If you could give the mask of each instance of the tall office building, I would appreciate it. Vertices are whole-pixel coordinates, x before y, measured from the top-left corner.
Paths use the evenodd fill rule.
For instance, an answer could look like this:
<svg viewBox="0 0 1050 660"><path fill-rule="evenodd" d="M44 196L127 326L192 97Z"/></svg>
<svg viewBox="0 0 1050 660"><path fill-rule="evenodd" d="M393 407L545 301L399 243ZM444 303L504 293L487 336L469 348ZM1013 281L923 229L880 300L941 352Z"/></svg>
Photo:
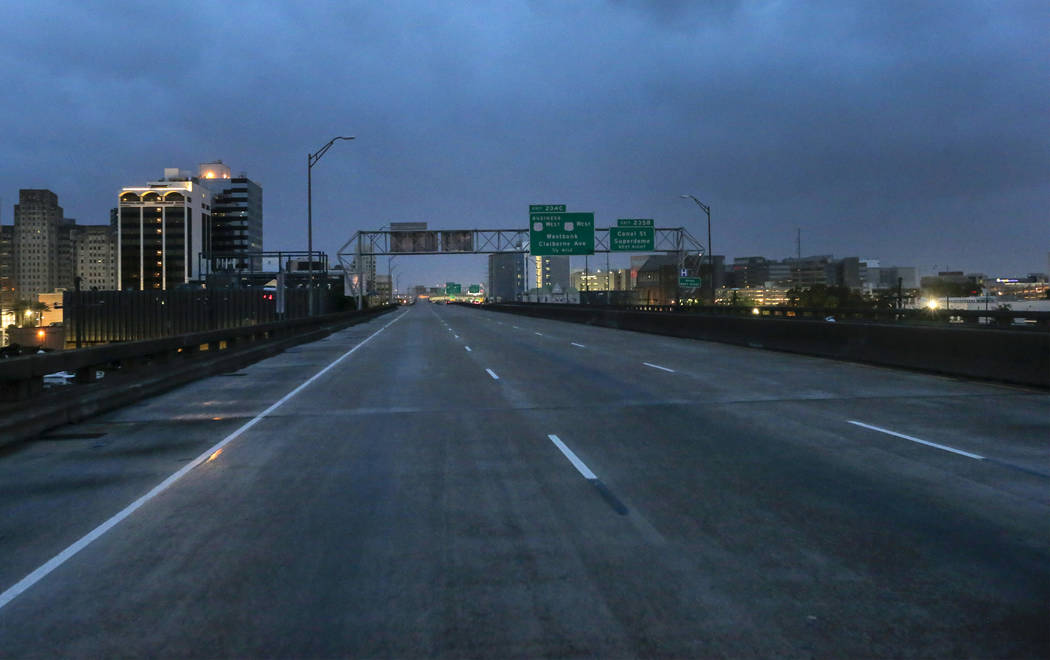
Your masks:
<svg viewBox="0 0 1050 660"><path fill-rule="evenodd" d="M59 261L58 252L63 219L63 210L58 204L58 196L51 191L44 189L21 189L19 193L19 203L14 208L13 249L13 267L16 295L20 299L35 300L38 293L49 293L59 286L60 272L63 266Z"/></svg>
<svg viewBox="0 0 1050 660"><path fill-rule="evenodd" d="M74 288L75 284L76 269L74 243L77 227L75 219L63 218L58 226L58 234L56 250L56 258L57 280L55 289L65 289L70 290Z"/></svg>
<svg viewBox="0 0 1050 660"><path fill-rule="evenodd" d="M117 223L117 277L120 289L163 290L200 279L207 272L258 269L262 263L251 263L246 256L262 250L262 188L245 176L232 177L228 166L219 161L200 164L197 176L175 168L165 168L163 178L143 186L124 187L120 190Z"/></svg>
<svg viewBox="0 0 1050 660"><path fill-rule="evenodd" d="M199 180L214 193L211 208L211 223L204 226L204 252L214 257L209 264L208 271L249 269L258 270L261 266L261 257L254 257L254 264L241 255L261 252L263 248L263 215L262 188L244 174L235 177L231 175L230 168L220 160L199 165Z"/></svg>
<svg viewBox="0 0 1050 660"><path fill-rule="evenodd" d="M204 228L210 221L213 193L197 179L175 168L165 168L163 179L145 185L122 188L118 198L117 249L117 277L120 290L166 290L200 277L198 256L203 250Z"/></svg>
<svg viewBox="0 0 1050 660"><path fill-rule="evenodd" d="M486 291L488 297L499 302L511 302L519 300L525 289L526 280L525 269L525 254L518 252L502 252L488 255L488 283Z"/></svg>
<svg viewBox="0 0 1050 660"><path fill-rule="evenodd" d="M562 291L567 291L570 286L570 258L566 256L532 256L534 269L533 286L537 289L558 285Z"/></svg>
<svg viewBox="0 0 1050 660"><path fill-rule="evenodd" d="M0 225L0 309L8 309L15 301L14 278L13 271L14 267L13 258L13 242L14 230L13 226Z"/></svg>
<svg viewBox="0 0 1050 660"><path fill-rule="evenodd" d="M82 290L96 289L101 290L112 290L116 288L117 261L116 256L116 231L113 225L87 225L74 228L72 239L75 274L81 279L80 284Z"/></svg>

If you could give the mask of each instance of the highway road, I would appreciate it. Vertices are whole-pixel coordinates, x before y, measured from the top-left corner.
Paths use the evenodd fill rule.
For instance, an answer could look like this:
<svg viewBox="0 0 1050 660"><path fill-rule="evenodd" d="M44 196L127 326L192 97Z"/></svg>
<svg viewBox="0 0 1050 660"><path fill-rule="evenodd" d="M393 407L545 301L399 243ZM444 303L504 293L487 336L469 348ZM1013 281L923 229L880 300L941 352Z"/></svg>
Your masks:
<svg viewBox="0 0 1050 660"><path fill-rule="evenodd" d="M535 319L467 307L416 304L250 366L55 432L0 456L0 657L725 657L1050 657L1050 393L759 350Z"/></svg>

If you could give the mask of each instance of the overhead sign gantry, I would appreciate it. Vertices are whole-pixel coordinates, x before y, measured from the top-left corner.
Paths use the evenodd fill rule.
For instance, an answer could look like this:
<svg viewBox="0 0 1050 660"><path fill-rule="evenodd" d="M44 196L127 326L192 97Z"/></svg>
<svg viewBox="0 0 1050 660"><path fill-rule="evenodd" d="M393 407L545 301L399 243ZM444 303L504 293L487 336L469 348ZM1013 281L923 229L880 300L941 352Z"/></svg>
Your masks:
<svg viewBox="0 0 1050 660"><path fill-rule="evenodd" d="M525 229L474 229L430 230L425 223L392 223L389 229L357 231L338 250L338 257L343 269L346 295L357 296L359 306L367 286L365 262L380 256L517 253L530 253L536 256L573 256L617 252L661 252L677 255L679 272L684 271L686 254L704 255L705 249L682 227L658 228L652 219L619 219L617 227L596 228L593 213L567 212L565 205L529 205L529 227Z"/></svg>

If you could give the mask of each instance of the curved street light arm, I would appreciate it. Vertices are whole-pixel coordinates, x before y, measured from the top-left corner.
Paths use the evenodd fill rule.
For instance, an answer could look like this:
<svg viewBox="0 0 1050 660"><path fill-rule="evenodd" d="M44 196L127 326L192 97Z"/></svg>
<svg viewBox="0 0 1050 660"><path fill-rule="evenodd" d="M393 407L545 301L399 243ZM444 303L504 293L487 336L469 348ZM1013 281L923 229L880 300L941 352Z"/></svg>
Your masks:
<svg viewBox="0 0 1050 660"><path fill-rule="evenodd" d="M706 205L694 196L690 194L681 195L682 198L686 198L691 199L706 213L710 214L710 207Z"/></svg>
<svg viewBox="0 0 1050 660"><path fill-rule="evenodd" d="M353 140L357 136L337 136L332 139L317 151L313 154L308 154L308 161L309 167L311 167L318 162L323 155L331 148L336 141L343 140Z"/></svg>

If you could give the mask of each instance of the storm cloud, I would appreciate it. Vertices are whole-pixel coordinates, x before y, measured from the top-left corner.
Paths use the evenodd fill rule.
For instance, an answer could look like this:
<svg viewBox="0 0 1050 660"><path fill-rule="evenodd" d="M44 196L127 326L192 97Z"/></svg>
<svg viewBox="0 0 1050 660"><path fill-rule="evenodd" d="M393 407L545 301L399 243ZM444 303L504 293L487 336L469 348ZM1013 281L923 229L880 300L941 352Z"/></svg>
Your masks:
<svg viewBox="0 0 1050 660"><path fill-rule="evenodd" d="M164 167L191 168L217 157L264 185L266 249L305 248L306 156L336 135L357 135L355 142L337 144L314 169L314 244L332 253L355 231L395 221L426 220L435 228L524 228L529 203L565 203L573 210L595 210L598 227L622 217L654 217L662 226L687 226L697 238L705 237L696 208L678 197L691 192L712 206L714 252L733 256L794 254L796 229L802 229L802 252L880 258L885 263L1013 275L1046 270L1050 236L1046 208L1049 197L1050 7L1044 2L669 2L632 0L577 2L164 3L94 2L9 4L0 31L0 82L4 91L0 194L7 223L19 188L46 187L56 191L68 215L83 223L105 223L119 188L159 177ZM483 280L483 259L402 260L402 284Z"/></svg>

